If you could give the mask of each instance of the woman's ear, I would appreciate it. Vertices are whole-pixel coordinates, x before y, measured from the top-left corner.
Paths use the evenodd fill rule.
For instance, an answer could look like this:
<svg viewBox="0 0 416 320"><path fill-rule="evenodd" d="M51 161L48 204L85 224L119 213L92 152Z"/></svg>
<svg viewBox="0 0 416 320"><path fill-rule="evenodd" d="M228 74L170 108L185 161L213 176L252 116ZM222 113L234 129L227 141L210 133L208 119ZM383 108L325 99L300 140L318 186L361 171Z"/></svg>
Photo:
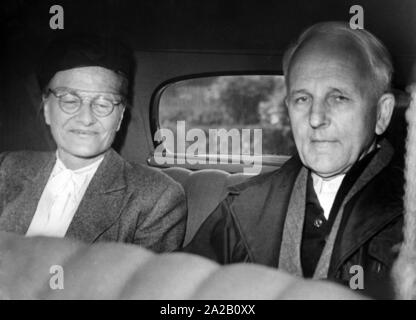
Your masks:
<svg viewBox="0 0 416 320"><path fill-rule="evenodd" d="M43 110L45 121L47 125L50 125L50 107L45 94L43 94L42 97L41 108L43 108Z"/></svg>
<svg viewBox="0 0 416 320"><path fill-rule="evenodd" d="M285 96L284 100L284 104L287 109L289 107L289 103L288 96Z"/></svg>
<svg viewBox="0 0 416 320"><path fill-rule="evenodd" d="M389 93L386 93L382 95L378 101L377 106L377 119L375 131L377 135L380 135L384 133L388 126L390 122L394 108L395 104L395 99L393 94Z"/></svg>
<svg viewBox="0 0 416 320"><path fill-rule="evenodd" d="M123 106L120 116L119 122L117 127L116 132L118 132L121 126L124 115L124 113L126 108L127 107Z"/></svg>

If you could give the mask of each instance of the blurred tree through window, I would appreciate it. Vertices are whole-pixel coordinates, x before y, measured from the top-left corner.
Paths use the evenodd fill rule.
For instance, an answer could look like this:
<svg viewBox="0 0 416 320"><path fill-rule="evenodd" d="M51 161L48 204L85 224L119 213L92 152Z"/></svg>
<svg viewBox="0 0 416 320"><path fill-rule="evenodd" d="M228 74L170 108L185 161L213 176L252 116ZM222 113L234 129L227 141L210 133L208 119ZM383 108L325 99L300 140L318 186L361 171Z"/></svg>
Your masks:
<svg viewBox="0 0 416 320"><path fill-rule="evenodd" d="M227 130L238 129L241 136L241 129L262 129L262 155L291 155L296 151L292 136L286 107L284 102L285 94L284 76L258 75L239 75L237 76L227 76L196 78L173 83L164 88L159 105L159 120L160 128L167 128L176 133L176 127L177 121L185 121L187 131L194 128L203 129L207 138L209 129L223 129ZM250 141L242 141L243 145L247 143L253 144L253 134ZM255 150L252 144L250 150ZM187 145L194 143L188 142Z"/></svg>

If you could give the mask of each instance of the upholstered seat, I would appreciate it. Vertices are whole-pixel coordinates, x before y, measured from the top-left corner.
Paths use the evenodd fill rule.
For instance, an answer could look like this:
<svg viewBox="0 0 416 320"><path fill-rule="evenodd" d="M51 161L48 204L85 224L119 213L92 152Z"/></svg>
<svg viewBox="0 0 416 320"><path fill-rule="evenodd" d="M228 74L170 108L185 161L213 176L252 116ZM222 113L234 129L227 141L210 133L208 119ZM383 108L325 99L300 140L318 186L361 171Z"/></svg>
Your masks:
<svg viewBox="0 0 416 320"><path fill-rule="evenodd" d="M252 264L236 264L228 266L220 266L216 263L195 255L180 253L155 254L139 246L116 243L98 243L89 245L66 238L65 239L38 237L29 238L0 231L0 299L217 299L238 299L242 300L253 299L357 299L364 298L350 290L326 281L314 281L300 279L275 269Z"/></svg>
<svg viewBox="0 0 416 320"><path fill-rule="evenodd" d="M187 226L184 244L185 245L190 241L203 222L216 207L225 196L227 191L227 187L244 181L251 176L240 174L231 174L221 170L213 169L206 169L197 171L193 171L186 169L177 167L173 167L164 170L164 172L180 183L184 187L187 198L188 214Z"/></svg>

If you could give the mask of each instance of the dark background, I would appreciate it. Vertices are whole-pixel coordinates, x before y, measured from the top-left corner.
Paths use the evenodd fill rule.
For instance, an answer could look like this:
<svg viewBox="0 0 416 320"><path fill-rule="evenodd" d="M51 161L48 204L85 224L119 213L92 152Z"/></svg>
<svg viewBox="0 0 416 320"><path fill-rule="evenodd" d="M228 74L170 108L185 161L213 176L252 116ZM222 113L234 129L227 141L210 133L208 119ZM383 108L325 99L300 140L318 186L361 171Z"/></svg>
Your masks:
<svg viewBox="0 0 416 320"><path fill-rule="evenodd" d="M409 81L412 63L416 56L416 0L369 0L365 1L317 0L277 0L273 1L235 0L99 0L89 1L73 0L59 1L9 0L0 2L1 44L0 75L0 151L23 149L48 150L53 148L53 144L39 114L40 93L34 72L38 60L50 40L63 34L77 32L92 32L120 37L137 50L220 52L258 54L262 53L281 54L291 41L305 28L318 21L333 20L350 21L349 8L356 3L364 7L364 27L381 39L391 51L396 69L393 85L402 90ZM64 30L51 30L49 26L51 15L48 10L54 3L64 7Z"/></svg>

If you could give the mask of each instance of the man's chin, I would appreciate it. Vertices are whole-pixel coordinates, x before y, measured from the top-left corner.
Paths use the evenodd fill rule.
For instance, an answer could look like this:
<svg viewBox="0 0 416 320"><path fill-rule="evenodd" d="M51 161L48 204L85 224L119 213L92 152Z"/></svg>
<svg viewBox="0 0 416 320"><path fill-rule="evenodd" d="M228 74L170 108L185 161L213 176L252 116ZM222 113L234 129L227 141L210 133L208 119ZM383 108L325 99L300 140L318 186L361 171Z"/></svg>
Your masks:
<svg viewBox="0 0 416 320"><path fill-rule="evenodd" d="M310 170L319 176L323 178L329 178L335 176L336 176L342 173L342 169L341 169L333 164L326 163L326 161L322 159L321 161L313 161L315 162L309 165L306 165Z"/></svg>

